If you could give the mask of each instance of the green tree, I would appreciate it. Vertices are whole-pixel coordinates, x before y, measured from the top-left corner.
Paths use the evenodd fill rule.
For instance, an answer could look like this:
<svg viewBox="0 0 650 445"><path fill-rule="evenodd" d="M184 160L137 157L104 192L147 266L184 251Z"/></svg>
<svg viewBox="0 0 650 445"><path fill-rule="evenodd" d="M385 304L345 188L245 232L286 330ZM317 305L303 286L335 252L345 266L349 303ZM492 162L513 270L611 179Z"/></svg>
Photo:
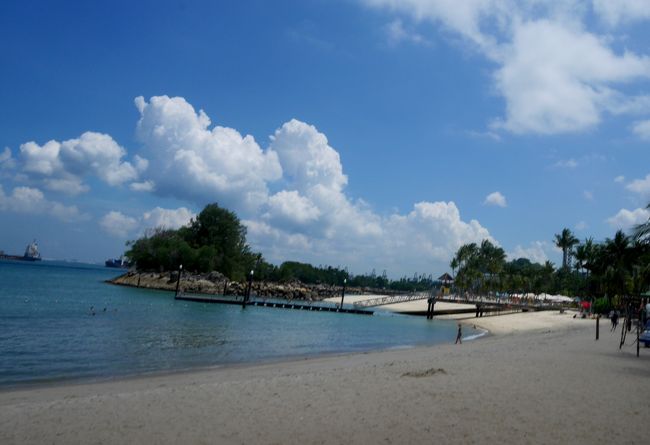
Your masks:
<svg viewBox="0 0 650 445"><path fill-rule="evenodd" d="M633 236L635 240L646 243L650 243L650 217L647 222L635 226ZM650 202L645 209L650 210Z"/></svg>
<svg viewBox="0 0 650 445"><path fill-rule="evenodd" d="M579 243L579 241L568 228L564 228L561 233L555 235L555 243L558 248L562 249L563 255L562 268L567 268L569 264L571 253L573 246Z"/></svg>

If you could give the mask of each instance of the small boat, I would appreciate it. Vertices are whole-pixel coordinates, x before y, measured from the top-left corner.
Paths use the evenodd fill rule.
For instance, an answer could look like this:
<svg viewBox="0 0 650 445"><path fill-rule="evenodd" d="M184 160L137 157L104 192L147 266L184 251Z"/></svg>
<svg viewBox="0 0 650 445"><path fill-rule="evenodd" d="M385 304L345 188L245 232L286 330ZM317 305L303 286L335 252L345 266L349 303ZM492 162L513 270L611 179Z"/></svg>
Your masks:
<svg viewBox="0 0 650 445"><path fill-rule="evenodd" d="M130 262L122 256L122 257L114 259L109 259L105 261L105 265L106 267L115 268L127 268L130 266Z"/></svg>
<svg viewBox="0 0 650 445"><path fill-rule="evenodd" d="M41 261L42 259L38 247L36 240L26 246L25 252L23 256L15 255L10 255L6 254L2 251L0 251L0 259L6 259L24 261Z"/></svg>

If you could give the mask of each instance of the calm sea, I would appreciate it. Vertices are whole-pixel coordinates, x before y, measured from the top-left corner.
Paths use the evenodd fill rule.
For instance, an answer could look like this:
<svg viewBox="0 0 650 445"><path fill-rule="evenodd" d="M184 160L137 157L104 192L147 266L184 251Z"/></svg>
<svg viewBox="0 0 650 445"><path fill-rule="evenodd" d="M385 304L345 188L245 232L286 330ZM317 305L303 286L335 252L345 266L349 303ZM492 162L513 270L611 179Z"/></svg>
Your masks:
<svg viewBox="0 0 650 445"><path fill-rule="evenodd" d="M173 293L129 288L104 283L122 271L96 266L48 261L29 263L0 260L0 387L67 380L100 379L148 373L172 371L225 364L263 361L283 358L341 352L365 351L454 341L455 323L438 320L429 323L425 318L394 315L370 316L249 307L174 301Z"/></svg>

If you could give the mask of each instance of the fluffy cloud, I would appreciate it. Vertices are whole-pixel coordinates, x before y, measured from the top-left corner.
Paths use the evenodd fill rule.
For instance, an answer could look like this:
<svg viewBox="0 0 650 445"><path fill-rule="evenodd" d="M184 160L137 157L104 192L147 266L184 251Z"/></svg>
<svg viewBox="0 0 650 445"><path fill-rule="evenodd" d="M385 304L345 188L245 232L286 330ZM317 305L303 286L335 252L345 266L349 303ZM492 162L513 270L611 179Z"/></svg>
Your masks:
<svg viewBox="0 0 650 445"><path fill-rule="evenodd" d="M255 249L260 249L270 261L283 261L289 258L320 264L344 264L364 272L369 267L385 268L400 273L411 267L447 269L448 259L462 243L490 238L489 232L476 221L464 222L454 203L424 202L416 204L411 212L405 215L379 216L363 200L353 200L345 192L348 180L344 172L339 154L329 143L328 139L312 125L293 119L276 130L267 149L263 151L251 136L242 137L236 130L222 127L210 128L210 120L203 111L196 112L184 98L152 97L148 103L142 97L135 100L142 117L138 124L138 138L142 141L149 164L143 179L155 185L156 193L187 199L200 205L215 201L238 212L248 229L248 238ZM140 229L147 220L136 217L138 225L132 232Z"/></svg>
<svg viewBox="0 0 650 445"><path fill-rule="evenodd" d="M534 22L527 22L515 25L512 43L504 48L503 66L495 73L496 85L506 99L506 118L497 125L515 133L529 133L552 134L583 130L600 123L602 112L615 109L622 100L619 93L611 88L611 84L630 81L636 78L650 76L650 59L627 52L617 56L602 40L578 27L570 27L562 23L541 20Z"/></svg>
<svg viewBox="0 0 650 445"><path fill-rule="evenodd" d="M635 134L640 138L646 140L650 140L650 120L645 120L643 121L639 121L634 124L632 129Z"/></svg>
<svg viewBox="0 0 650 445"><path fill-rule="evenodd" d="M639 224L644 223L650 218L650 211L643 208L638 208L631 211L626 209L622 209L615 215L606 220L613 228L627 230Z"/></svg>
<svg viewBox="0 0 650 445"><path fill-rule="evenodd" d="M161 227L167 229L175 229L188 224L195 215L188 209L184 207L176 209L165 209L157 207L149 211L144 212L142 216L136 217L126 215L118 211L110 211L100 219L99 224L103 231L117 238L125 239L130 236L143 234L148 229Z"/></svg>
<svg viewBox="0 0 650 445"><path fill-rule="evenodd" d="M292 191L282 191L270 197L269 202L269 211L265 217L281 223L285 222L303 225L317 220L321 213L319 209L307 198L302 196L296 190Z"/></svg>
<svg viewBox="0 0 650 445"><path fill-rule="evenodd" d="M149 102L140 96L134 100L141 116L137 126L137 137L143 145L143 153L150 162L144 179L155 182L156 193L188 200L195 203L218 202L226 207L242 212L253 212L268 199L267 182L279 179L283 175L276 153L271 150L263 151L252 136L243 136L234 129L217 126L210 130L211 120L202 110L198 112L183 98L160 96L151 98Z"/></svg>
<svg viewBox="0 0 650 445"><path fill-rule="evenodd" d="M459 2L448 0L361 0L371 7L384 8L413 17L416 21L429 21L460 37L497 66L494 76L495 87L505 100L505 116L494 120L491 128L517 133L555 134L582 131L599 124L604 113L621 114L648 110L646 96L627 96L618 86L637 80L650 78L650 58L629 52L617 53L610 48L611 40L588 31L583 22L588 13L586 5L577 1L559 2L478 0ZM624 9L601 1L598 10L612 18Z"/></svg>
<svg viewBox="0 0 650 445"><path fill-rule="evenodd" d="M58 202L47 200L44 195L39 189L27 187L15 187L10 195L6 195L1 185L0 188L0 211L4 211L40 215L50 215L64 222L75 222L88 219L87 215L81 214L76 206L66 206Z"/></svg>
<svg viewBox="0 0 650 445"><path fill-rule="evenodd" d="M626 189L639 194L643 196L650 196L650 173L645 178L633 180L633 181L626 185Z"/></svg>
<svg viewBox="0 0 650 445"><path fill-rule="evenodd" d="M266 217L280 223L284 221L292 223L292 229L297 230L296 224L310 223L302 232L317 236L329 237L336 231L347 233L352 236L364 236L368 234L381 234L382 230L379 224L379 219L361 202L353 202L344 194L344 189L347 184L347 177L344 173L338 152L330 146L326 137L313 126L294 119L284 124L273 136L270 149L277 153L284 175L283 180L288 190L279 192L269 200L269 210Z"/></svg>
<svg viewBox="0 0 650 445"><path fill-rule="evenodd" d="M62 142L50 141L41 146L30 141L20 147L20 172L24 181L39 181L51 190L80 193L90 189L84 181L92 174L110 185L128 184L130 191L151 192L192 202L200 207L212 201L237 212L248 229L249 243L272 261L283 261L289 258L313 263L348 266L361 273L373 268L389 269L393 275L415 270L445 270L453 253L464 243L492 239L488 231L477 220L463 221L454 202L419 202L406 214L378 215L364 200L351 198L346 192L347 180L338 151L331 146L326 136L312 125L292 118L274 132L266 149L262 149L251 136L243 136L234 129L214 126L204 111L196 111L184 98L160 96L147 101L141 96L134 101L141 115L137 125L137 137L142 144L140 155L133 156L130 162L124 160L127 152L108 135L86 132L78 138ZM158 207L139 215L127 215L118 210L110 211L99 219L99 226L104 232L121 239L137 236L154 227L177 228L188 223L195 214L183 207L173 210ZM72 219L79 213L75 208L47 202L39 189L24 187L15 189L11 196L0 195L0 209L27 212L46 211L55 217ZM12 160L10 150L5 149L0 160ZM505 199L499 194L494 202L505 204Z"/></svg>
<svg viewBox="0 0 650 445"><path fill-rule="evenodd" d="M92 132L85 132L78 138L59 142L52 140L41 146L34 142L28 142L20 146L20 156L22 163L22 172L33 180L39 181L47 188L51 190L71 194L76 194L88 191L89 187L83 182L86 176L93 175L112 186L118 185L137 179L137 170L131 163L121 160L126 154L126 150L115 142L109 135ZM142 160L138 163L142 167Z"/></svg>
<svg viewBox="0 0 650 445"><path fill-rule="evenodd" d="M547 252L553 248L548 242L542 241L533 241L527 248L520 245L517 245L512 252L508 252L507 256L509 261L515 260L520 258L524 258L528 259L532 262L542 264L549 260Z"/></svg>
<svg viewBox="0 0 650 445"><path fill-rule="evenodd" d="M165 209L157 207L149 211L144 213L142 219L143 227L152 228L163 227L167 229L176 229L186 225L194 218L195 214L188 209L184 207L176 209Z"/></svg>
<svg viewBox="0 0 650 445"><path fill-rule="evenodd" d="M129 188L134 191L139 192L151 192L155 190L155 184L151 181L145 181L141 182L134 182L129 185Z"/></svg>
<svg viewBox="0 0 650 445"><path fill-rule="evenodd" d="M453 202L421 202L414 205L412 210L406 214L396 213L383 218L371 213L372 224L376 229L354 234L337 225L335 220L322 235L306 235L258 221L246 221L249 237L252 244L263 251L266 257L275 262L293 258L318 264L349 266L354 273L368 272L373 268L380 270L387 269L390 275L419 271L443 271L447 269L450 258L463 243L480 242L485 239L493 240L488 231L475 220L467 222L462 220L458 209Z"/></svg>
<svg viewBox="0 0 650 445"><path fill-rule="evenodd" d="M484 205L496 206L501 207L506 207L507 205L505 196L500 193L501 192L496 191L496 192L491 193L486 197L484 201Z"/></svg>
<svg viewBox="0 0 650 445"><path fill-rule="evenodd" d="M593 0L594 11L599 15L604 22L611 26L616 26L623 23L635 21L639 21L650 18L650 3L646 0Z"/></svg>
<svg viewBox="0 0 650 445"><path fill-rule="evenodd" d="M138 227L138 220L135 218L127 216L117 211L111 211L102 217L99 222L101 228L107 233L118 238L125 238Z"/></svg>
<svg viewBox="0 0 650 445"><path fill-rule="evenodd" d="M3 151L0 154L0 170L5 169L13 169L15 166L15 161L12 156L11 149L10 151L9 147L5 147Z"/></svg>

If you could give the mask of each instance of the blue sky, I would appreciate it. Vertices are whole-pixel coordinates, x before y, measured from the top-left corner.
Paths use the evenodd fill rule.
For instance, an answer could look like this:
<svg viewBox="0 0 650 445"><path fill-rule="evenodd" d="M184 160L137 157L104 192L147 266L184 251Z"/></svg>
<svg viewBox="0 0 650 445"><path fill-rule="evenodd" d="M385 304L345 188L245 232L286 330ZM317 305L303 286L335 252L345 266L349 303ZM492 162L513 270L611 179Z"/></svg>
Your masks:
<svg viewBox="0 0 650 445"><path fill-rule="evenodd" d="M460 244L489 238L500 244L512 258L524 256L536 261L560 261L552 236L568 226L581 239L591 235L599 241L650 217L645 207L650 200L650 3L646 0L524 1L368 0L243 2L68 2L6 1L0 7L0 250L19 252L35 237L45 257L96 262L123 252L125 240L136 238L151 226L178 227L211 201L235 210L248 227L250 245L275 264L288 259L346 267L353 273L387 270L390 276L443 272Z"/></svg>

